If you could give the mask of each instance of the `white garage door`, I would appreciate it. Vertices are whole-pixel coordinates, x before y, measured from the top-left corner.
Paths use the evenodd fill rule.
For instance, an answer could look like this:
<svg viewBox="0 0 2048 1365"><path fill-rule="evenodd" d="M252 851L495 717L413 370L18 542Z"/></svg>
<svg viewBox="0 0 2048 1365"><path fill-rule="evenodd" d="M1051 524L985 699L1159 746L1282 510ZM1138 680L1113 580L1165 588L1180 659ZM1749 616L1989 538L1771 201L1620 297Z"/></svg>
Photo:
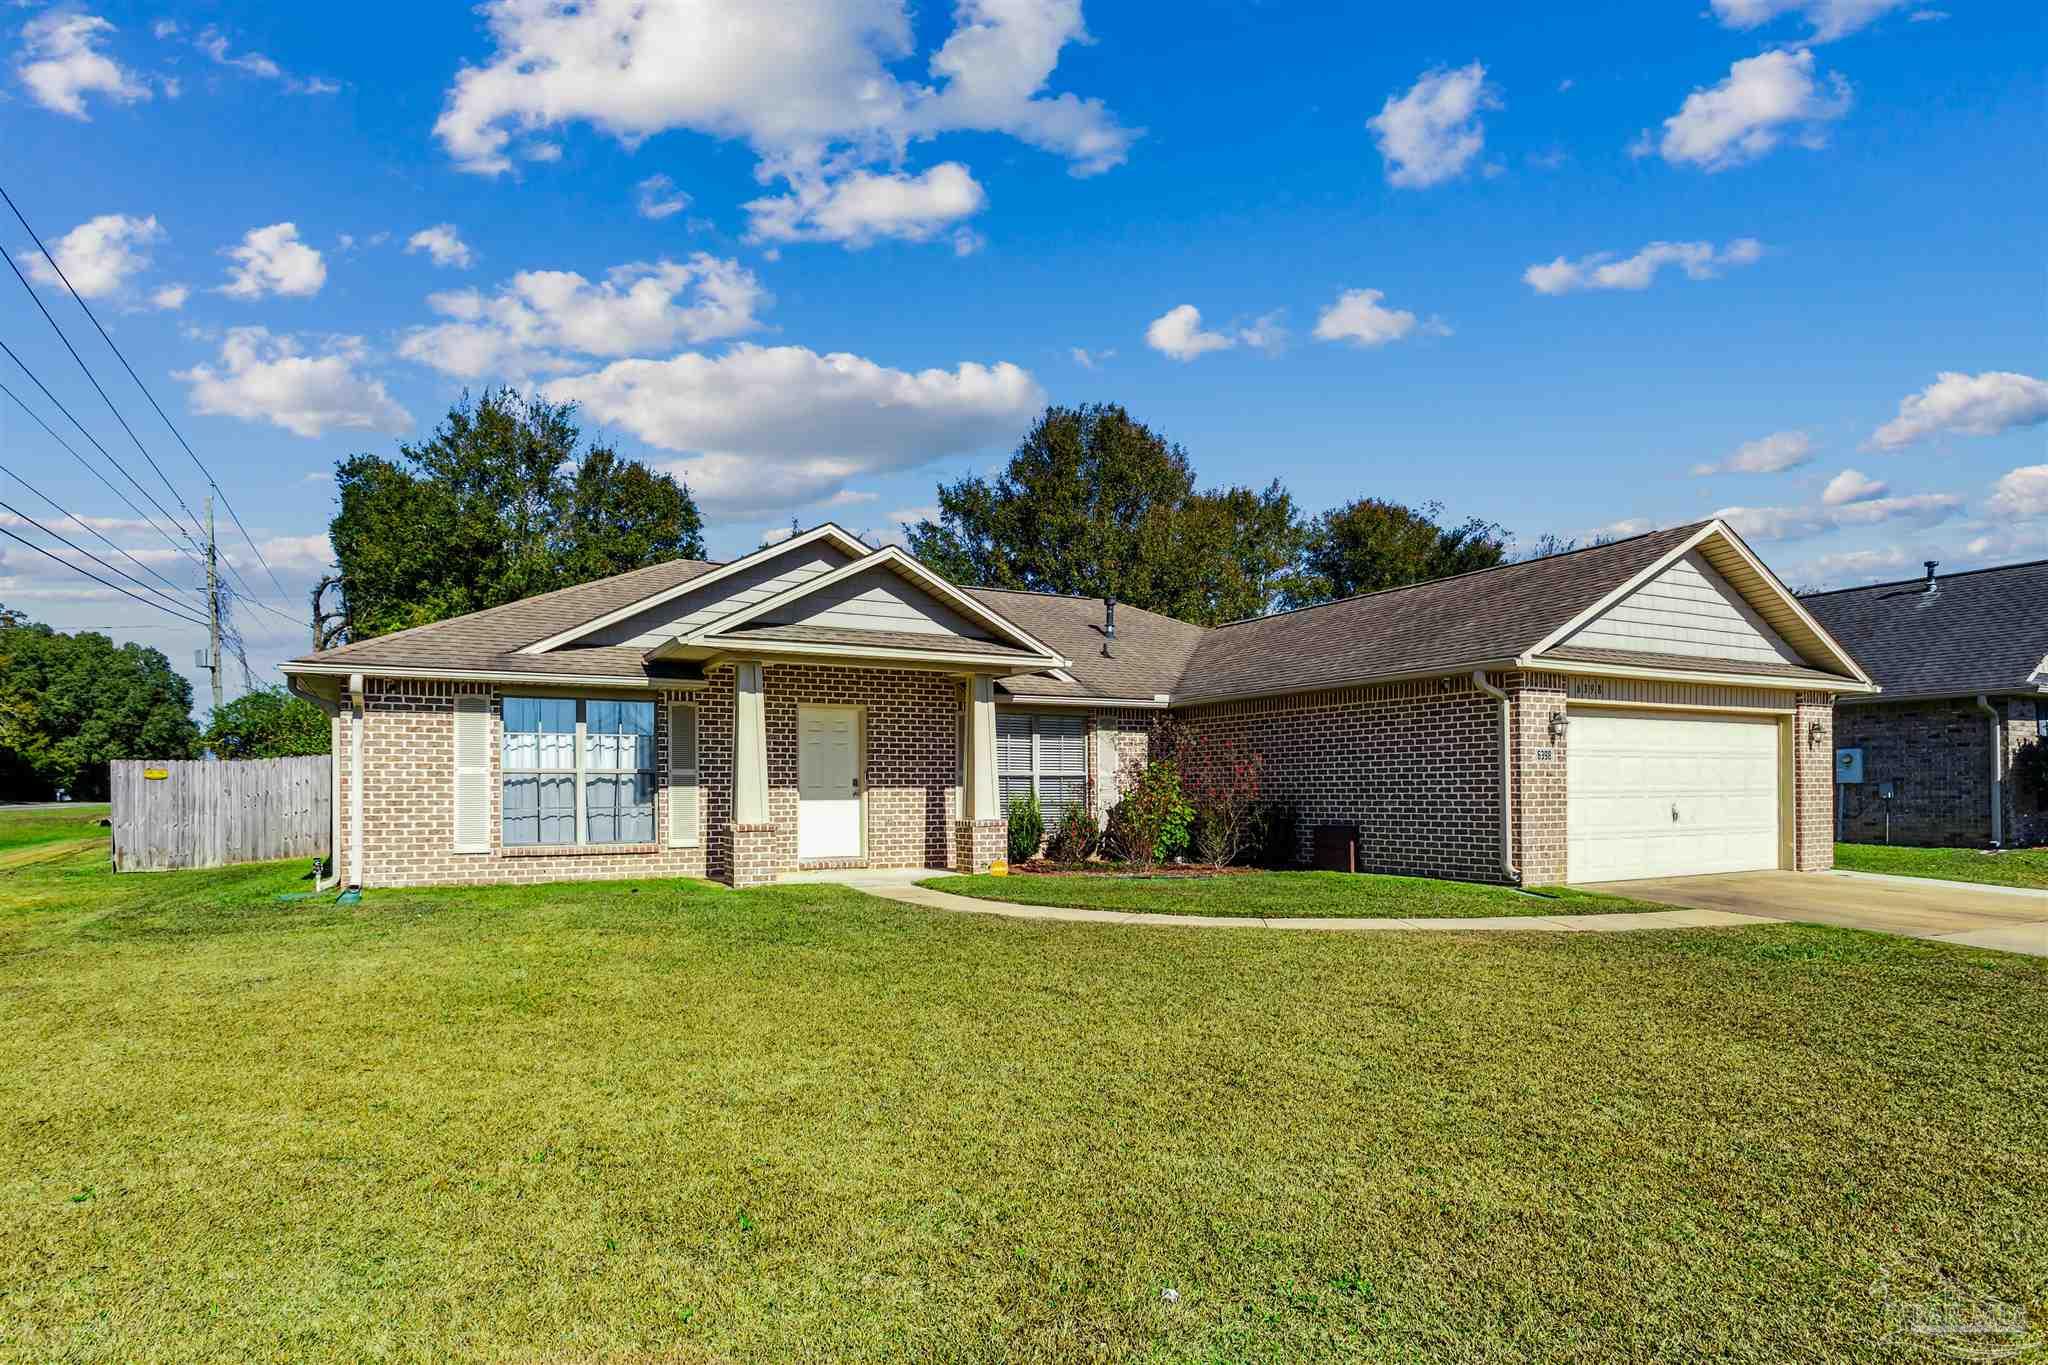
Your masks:
<svg viewBox="0 0 2048 1365"><path fill-rule="evenodd" d="M1574 883L1778 868L1780 780L1779 725L1771 719L1573 709L1568 734L1568 874Z"/></svg>

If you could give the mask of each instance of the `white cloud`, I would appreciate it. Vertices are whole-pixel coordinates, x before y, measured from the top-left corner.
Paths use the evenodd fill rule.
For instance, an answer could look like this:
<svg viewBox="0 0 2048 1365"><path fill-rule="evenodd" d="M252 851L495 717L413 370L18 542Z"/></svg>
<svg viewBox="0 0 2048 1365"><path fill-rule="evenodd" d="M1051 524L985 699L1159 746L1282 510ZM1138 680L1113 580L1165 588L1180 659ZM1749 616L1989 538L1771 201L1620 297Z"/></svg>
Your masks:
<svg viewBox="0 0 2048 1365"><path fill-rule="evenodd" d="M1893 10L1904 6L1911 0L1710 0L1711 10L1725 27L1741 30L1754 29L1785 15L1796 14L1812 26L1812 42L1827 42L1854 32Z"/></svg>
<svg viewBox="0 0 2048 1365"><path fill-rule="evenodd" d="M1711 172L1742 165L1766 154L1788 137L1811 149L1824 144L1826 124L1846 115L1851 103L1851 87L1838 73L1817 82L1813 54L1803 49L1796 51L1775 50L1734 62L1726 79L1718 85L1690 93L1676 114L1667 120L1655 148L1668 163L1697 165ZM1646 154L1653 146L1647 132L1633 150Z"/></svg>
<svg viewBox="0 0 2048 1365"><path fill-rule="evenodd" d="M90 118L84 97L95 93L117 102L128 103L150 99L151 92L146 82L101 51L99 46L116 28L102 17L54 8L27 22L21 30L22 42L15 71L38 105L83 121Z"/></svg>
<svg viewBox="0 0 2048 1365"><path fill-rule="evenodd" d="M769 8L750 0L703 0L687 5L599 0L572 6L544 0L487 0L482 9L496 46L486 63L459 71L434 131L463 169L495 175L510 170L513 140L584 121L630 145L676 128L748 143L759 158L758 179L789 181L795 206L769 211L769 231L810 221L811 200L837 201L831 182L859 168L886 164L895 173L911 143L950 132L975 131L1008 135L1066 158L1074 175L1096 174L1121 163L1140 132L1123 127L1101 101L1046 91L1062 50L1089 41L1078 0L957 0L952 33L928 61L929 83L900 79L890 68L916 55L907 0L790 0Z"/></svg>
<svg viewBox="0 0 2048 1365"><path fill-rule="evenodd" d="M1666 266L1677 266L1692 280L1712 279L1725 267L1750 265L1760 260L1764 249L1756 239L1736 239L1719 248L1708 242L1651 242L1627 258L1610 253L1597 253L1573 261L1561 256L1547 264L1533 265L1524 271L1523 281L1539 293L1554 296L1581 290L1644 290Z"/></svg>
<svg viewBox="0 0 2048 1365"><path fill-rule="evenodd" d="M1407 337L1420 329L1426 333L1447 335L1450 329L1438 321L1419 322L1414 312L1382 307L1383 292L1375 289L1345 290L1337 300L1320 313L1314 332L1316 339L1330 341L1347 340L1364 347L1378 346Z"/></svg>
<svg viewBox="0 0 2048 1365"><path fill-rule="evenodd" d="M296 338L272 334L261 326L232 328L222 343L219 368L203 363L173 376L191 386L190 402L197 413L267 421L303 437L314 438L336 428L400 434L412 426L411 417L388 393L382 383L357 369L366 353L359 337L329 338L310 356Z"/></svg>
<svg viewBox="0 0 2048 1365"><path fill-rule="evenodd" d="M1896 417L1875 430L1870 444L1884 450L1897 450L1942 432L1988 437L2048 421L2048 382L2013 372L1985 372L1974 376L1956 372L1942 372L1929 387L1902 400Z"/></svg>
<svg viewBox="0 0 2048 1365"><path fill-rule="evenodd" d="M1394 186L1420 188L1435 185L1459 175L1483 148L1484 134L1479 112L1501 107L1499 97L1485 81L1485 68L1476 60L1465 67L1427 71L1406 93L1388 97L1379 114L1368 121L1387 166L1387 181Z"/></svg>
<svg viewBox="0 0 2048 1365"><path fill-rule="evenodd" d="M160 40L166 40L176 36L181 32L181 27L178 22L164 17L154 22L152 26L152 35Z"/></svg>
<svg viewBox="0 0 2048 1365"><path fill-rule="evenodd" d="M155 216L139 217L107 213L88 220L58 238L51 249L62 274L84 298L94 299L112 296L130 279L150 265L149 247L164 236ZM16 253L33 282L61 290L63 281L38 249L29 248Z"/></svg>
<svg viewBox="0 0 2048 1365"><path fill-rule="evenodd" d="M937 522L941 518L942 510L938 505L932 504L898 507L889 513L891 523L902 525L915 525L926 520Z"/></svg>
<svg viewBox="0 0 2048 1365"><path fill-rule="evenodd" d="M1258 317L1238 332L1238 339L1242 344L1272 355L1277 355L1286 348L1291 334L1281 322L1285 315L1284 310L1274 310Z"/></svg>
<svg viewBox="0 0 2048 1365"><path fill-rule="evenodd" d="M1206 352L1232 348L1237 342L1230 335L1201 329L1201 314L1194 305L1185 304L1176 306L1150 323L1145 334L1146 343L1153 349L1182 362L1192 361Z"/></svg>
<svg viewBox="0 0 2048 1365"><path fill-rule="evenodd" d="M768 348L742 343L719 356L685 352L667 360L625 359L591 373L557 378L540 391L552 401L577 401L594 420L618 424L644 442L687 455L667 468L686 480L701 502L728 515L776 509L824 498L858 480L980 450L1014 439L1046 402L1045 392L1028 372L1008 362L907 373L847 353L821 355L796 345Z"/></svg>
<svg viewBox="0 0 2048 1365"><path fill-rule="evenodd" d="M1895 546L1841 552L1824 555L1810 562L1800 576L1802 582L1810 581L1822 587L1883 580L1914 561L1910 552Z"/></svg>
<svg viewBox="0 0 2048 1365"><path fill-rule="evenodd" d="M472 249L461 239L455 225L443 223L419 230L410 237L404 250L408 254L425 251L436 266L468 269L473 265L475 258Z"/></svg>
<svg viewBox="0 0 2048 1365"><path fill-rule="evenodd" d="M311 573L324 570L333 564L336 558L328 535L324 532L306 535L266 537L259 545L264 562L281 573ZM258 567L252 558L237 556L231 553L227 556L245 569L253 570Z"/></svg>
<svg viewBox="0 0 2048 1365"><path fill-rule="evenodd" d="M521 271L488 295L474 288L429 295L428 306L451 321L410 331L400 343L399 353L408 358L464 379L572 369L571 355L614 357L668 346L680 340L697 343L737 336L760 327L756 312L771 300L753 273L736 262L699 252L684 262L633 263L616 267L597 284L572 271Z"/></svg>
<svg viewBox="0 0 2048 1365"><path fill-rule="evenodd" d="M1114 348L1092 352L1083 347L1072 347L1069 351L1070 358L1083 369L1095 370L1104 362L1115 357L1117 352Z"/></svg>
<svg viewBox="0 0 2048 1365"><path fill-rule="evenodd" d="M1823 505L1831 507L1883 498L1889 491L1889 485L1883 481L1873 479L1854 469L1845 469L1827 484L1822 495Z"/></svg>
<svg viewBox="0 0 2048 1365"><path fill-rule="evenodd" d="M677 189L672 179L665 174L654 174L640 181L636 186L636 210L641 217L653 220L664 220L684 210L691 202L691 196Z"/></svg>
<svg viewBox="0 0 2048 1365"><path fill-rule="evenodd" d="M1783 431L1745 442L1723 461L1695 465L1691 471L1696 477L1723 473L1763 474L1781 472L1808 463L1813 456L1812 442L1804 432Z"/></svg>
<svg viewBox="0 0 2048 1365"><path fill-rule="evenodd" d="M1923 494L1899 497L1886 497L1822 507L1725 507L1712 514L1728 523L1748 540L1779 541L1800 539L1845 527L1868 526L1900 520L1922 528L1948 519L1961 509L1963 499L1953 494Z"/></svg>
<svg viewBox="0 0 2048 1365"><path fill-rule="evenodd" d="M2048 463L2017 468L2004 475L1997 481L1989 506L1990 514L1998 519L2015 521L2048 518Z"/></svg>
<svg viewBox="0 0 2048 1365"><path fill-rule="evenodd" d="M885 237L923 243L981 211L987 201L984 190L962 163L944 162L919 175L855 170L834 180L806 175L796 178L792 194L753 200L744 205L751 218L749 240L757 242L832 241L859 248Z"/></svg>
<svg viewBox="0 0 2048 1365"><path fill-rule="evenodd" d="M340 88L337 83L323 78L300 78L288 73L275 61L262 53L251 51L234 54L227 39L216 27L208 26L193 39L193 46L217 64L239 70L262 79L280 82L289 92L313 95L335 94ZM158 36L165 36L160 30Z"/></svg>
<svg viewBox="0 0 2048 1365"><path fill-rule="evenodd" d="M162 286L151 292L150 297L151 306L159 310L170 311L182 308L190 294L190 287L181 283Z"/></svg>
<svg viewBox="0 0 2048 1365"><path fill-rule="evenodd" d="M254 300L271 294L302 297L316 294L325 282L326 268L320 251L299 241L295 223L283 222L248 231L241 244L224 252L238 263L230 272L230 282L218 291L235 299Z"/></svg>

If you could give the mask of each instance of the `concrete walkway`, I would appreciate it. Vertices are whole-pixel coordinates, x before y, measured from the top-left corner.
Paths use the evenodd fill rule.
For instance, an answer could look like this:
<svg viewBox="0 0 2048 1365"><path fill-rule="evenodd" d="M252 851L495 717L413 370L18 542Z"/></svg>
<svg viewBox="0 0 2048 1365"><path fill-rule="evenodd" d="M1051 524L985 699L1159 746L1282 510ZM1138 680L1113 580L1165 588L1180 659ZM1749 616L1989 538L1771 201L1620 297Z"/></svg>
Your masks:
<svg viewBox="0 0 2048 1365"><path fill-rule="evenodd" d="M1766 917L1708 909L1685 909L1640 913L1464 917L1373 918L1353 917L1283 918L1184 915L1106 911L994 901L917 886L916 881L949 875L942 870L903 872L851 871L833 875L801 874L802 881L832 880L872 895L927 909L1029 920L1189 928L1258 928L1347 932L1400 931L1483 931L1584 932L1743 926L1772 922Z"/></svg>
<svg viewBox="0 0 2048 1365"><path fill-rule="evenodd" d="M1767 871L1588 885L1585 889L1664 903L1772 919L1827 924L2048 957L2048 892L1971 883L1847 872L1801 873Z"/></svg>

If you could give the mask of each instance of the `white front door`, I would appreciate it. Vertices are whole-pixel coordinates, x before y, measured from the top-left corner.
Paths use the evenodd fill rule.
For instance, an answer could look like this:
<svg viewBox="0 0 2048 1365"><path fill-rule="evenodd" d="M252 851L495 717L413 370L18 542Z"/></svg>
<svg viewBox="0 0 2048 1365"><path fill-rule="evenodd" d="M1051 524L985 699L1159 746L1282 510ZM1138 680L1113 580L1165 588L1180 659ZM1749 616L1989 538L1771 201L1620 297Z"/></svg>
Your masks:
<svg viewBox="0 0 2048 1365"><path fill-rule="evenodd" d="M1575 883L1770 869L1780 867L1781 731L1776 719L1702 714L1623 712L1573 708L1567 739L1567 876Z"/></svg>
<svg viewBox="0 0 2048 1365"><path fill-rule="evenodd" d="M800 706L798 712L799 859L851 858L862 855L860 712L856 707Z"/></svg>

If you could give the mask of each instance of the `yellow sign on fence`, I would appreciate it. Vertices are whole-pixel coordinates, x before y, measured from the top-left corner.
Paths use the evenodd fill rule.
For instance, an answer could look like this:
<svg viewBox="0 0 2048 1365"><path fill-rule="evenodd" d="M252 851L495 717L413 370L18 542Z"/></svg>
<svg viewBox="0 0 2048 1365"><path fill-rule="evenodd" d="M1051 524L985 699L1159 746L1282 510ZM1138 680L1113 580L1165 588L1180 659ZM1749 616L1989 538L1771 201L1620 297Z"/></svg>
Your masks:
<svg viewBox="0 0 2048 1365"><path fill-rule="evenodd" d="M143 775L146 780L155 781L167 779L170 775L167 769L158 767L146 768Z"/></svg>

